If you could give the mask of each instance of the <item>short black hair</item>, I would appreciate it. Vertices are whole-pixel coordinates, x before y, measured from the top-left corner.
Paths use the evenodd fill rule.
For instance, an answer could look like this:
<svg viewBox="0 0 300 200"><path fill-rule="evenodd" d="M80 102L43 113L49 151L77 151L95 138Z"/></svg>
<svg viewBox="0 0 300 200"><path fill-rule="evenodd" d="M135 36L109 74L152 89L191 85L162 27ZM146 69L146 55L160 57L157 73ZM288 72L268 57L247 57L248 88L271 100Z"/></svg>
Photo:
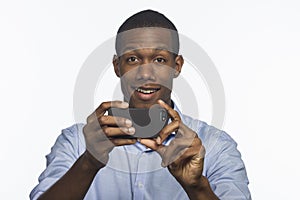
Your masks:
<svg viewBox="0 0 300 200"><path fill-rule="evenodd" d="M117 33L120 33L129 30L137 28L152 27L157 27L170 29L176 31L177 31L176 27L175 26L167 17L160 13L156 11L150 10L145 10L137 13L128 18L119 28Z"/></svg>
<svg viewBox="0 0 300 200"><path fill-rule="evenodd" d="M176 34L172 34L173 38L173 42L175 47L173 52L172 53L177 55L179 51L179 38L177 29L173 23L164 15L156 11L148 9L149 10L144 10L137 13L133 15L124 21L122 25L119 28L117 32L116 44L115 48L118 49L117 45L118 35L123 32L137 28L151 27L164 28L172 30Z"/></svg>

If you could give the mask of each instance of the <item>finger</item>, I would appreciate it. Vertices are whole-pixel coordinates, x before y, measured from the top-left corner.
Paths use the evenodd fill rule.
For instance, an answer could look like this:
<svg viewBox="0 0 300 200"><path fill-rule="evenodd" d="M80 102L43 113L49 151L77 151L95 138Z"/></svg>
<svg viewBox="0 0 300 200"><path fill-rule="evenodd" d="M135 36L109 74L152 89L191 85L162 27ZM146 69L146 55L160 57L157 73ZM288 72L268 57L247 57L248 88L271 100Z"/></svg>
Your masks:
<svg viewBox="0 0 300 200"><path fill-rule="evenodd" d="M97 130L102 129L103 126L111 126L118 127L116 126L123 127L130 127L132 126L132 122L128 119L121 117L107 116L109 115L102 115L104 116L100 116L98 120L92 121L91 120L88 124L91 128L93 130Z"/></svg>
<svg viewBox="0 0 300 200"><path fill-rule="evenodd" d="M159 135L156 140L157 144L162 144L165 140L172 132L176 132L178 130L180 122L176 120L177 121L173 121L162 129L159 133Z"/></svg>
<svg viewBox="0 0 300 200"><path fill-rule="evenodd" d="M115 146L119 146L128 145L135 144L137 140L138 139L125 139L118 138L114 139L110 139L110 140Z"/></svg>
<svg viewBox="0 0 300 200"><path fill-rule="evenodd" d="M87 123L89 123L97 119L101 116L104 115L108 108L109 109L111 107L124 108L128 108L129 104L127 102L117 101L109 101L107 102L102 102L98 108L87 118Z"/></svg>
<svg viewBox="0 0 300 200"><path fill-rule="evenodd" d="M139 139L139 142L149 148L155 151L159 149L159 145L157 144L155 140L151 139Z"/></svg>
<svg viewBox="0 0 300 200"><path fill-rule="evenodd" d="M199 136L191 129L184 124L182 122L179 126L179 128L177 132L176 136L181 137L190 138L194 138Z"/></svg>
<svg viewBox="0 0 300 200"><path fill-rule="evenodd" d="M190 148L192 143L184 138L179 138L171 141L170 145L166 147L165 151L162 157L162 166L167 166L176 160L186 152L188 148Z"/></svg>
<svg viewBox="0 0 300 200"><path fill-rule="evenodd" d="M119 101L107 101L109 102L104 102L100 104L100 105L96 110L96 112L98 116L100 115L104 115L107 110L112 107L121 108L125 109L128 108L129 104L127 102Z"/></svg>
<svg viewBox="0 0 300 200"><path fill-rule="evenodd" d="M162 144L163 141L173 132L178 130L179 128L180 122L181 124L181 119L177 111L176 111L163 101L162 100L158 100L159 105L167 110L168 113L172 120L173 121L162 130L157 138L157 142L158 144Z"/></svg>
<svg viewBox="0 0 300 200"><path fill-rule="evenodd" d="M98 118L98 120L100 124L100 126L111 126L126 127L130 127L132 126L132 122L128 119L121 117L107 115L103 115Z"/></svg>
<svg viewBox="0 0 300 200"><path fill-rule="evenodd" d="M111 137L123 135L133 135L135 132L135 128L133 127L112 127L104 126L106 127L102 127L102 131L106 137L110 138Z"/></svg>
<svg viewBox="0 0 300 200"><path fill-rule="evenodd" d="M193 164L200 164L198 163L202 161L199 159L204 159L205 155L205 150L204 146L200 144L202 142L197 142L196 138L195 141L195 143L191 147L186 149L186 151L174 161L169 165L171 169L181 165L183 163L187 162L191 160L194 160L195 163Z"/></svg>
<svg viewBox="0 0 300 200"><path fill-rule="evenodd" d="M168 113L172 120L177 120L181 121L179 114L175 110L162 100L160 100L162 99L158 100L158 104L162 107L166 109Z"/></svg>
<svg viewBox="0 0 300 200"><path fill-rule="evenodd" d="M139 142L149 148L155 151L163 158L164 153L167 147L162 145L158 145L154 139L139 139Z"/></svg>

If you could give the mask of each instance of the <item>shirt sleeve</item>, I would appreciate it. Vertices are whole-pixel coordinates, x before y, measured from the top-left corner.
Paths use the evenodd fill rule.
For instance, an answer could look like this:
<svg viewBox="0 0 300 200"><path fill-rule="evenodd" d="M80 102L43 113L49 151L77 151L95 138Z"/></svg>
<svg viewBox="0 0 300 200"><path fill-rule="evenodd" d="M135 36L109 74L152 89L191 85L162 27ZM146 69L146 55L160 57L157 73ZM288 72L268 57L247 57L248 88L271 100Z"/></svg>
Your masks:
<svg viewBox="0 0 300 200"><path fill-rule="evenodd" d="M246 171L245 166L241 158L241 154L237 149L237 144L228 134L223 131L219 130L217 134L218 136L216 142L210 150L206 156L208 158L204 161L208 164L206 168L206 174L205 174L208 179L213 190L218 197L222 200L247 200L251 199L250 190L249 192L248 185L249 181L248 180Z"/></svg>
<svg viewBox="0 0 300 200"><path fill-rule="evenodd" d="M47 167L38 178L39 184L31 191L30 195L30 199L33 200L37 199L40 195L48 189L66 173L79 157L78 145L79 139L78 141L77 126L75 125L67 129L62 130L61 135L57 139L54 145L51 149L51 151L46 157L47 163Z"/></svg>

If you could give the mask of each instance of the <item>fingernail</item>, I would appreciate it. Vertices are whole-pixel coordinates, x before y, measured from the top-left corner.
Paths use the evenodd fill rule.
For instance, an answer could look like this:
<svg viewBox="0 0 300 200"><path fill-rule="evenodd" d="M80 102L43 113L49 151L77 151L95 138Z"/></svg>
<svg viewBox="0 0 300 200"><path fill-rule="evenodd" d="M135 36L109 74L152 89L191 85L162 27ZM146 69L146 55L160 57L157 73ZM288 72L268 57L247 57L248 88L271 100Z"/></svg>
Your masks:
<svg viewBox="0 0 300 200"><path fill-rule="evenodd" d="M132 135L135 133L135 128L134 127L130 127L129 129L128 127L128 132L131 136Z"/></svg>
<svg viewBox="0 0 300 200"><path fill-rule="evenodd" d="M126 108L130 105L126 102L122 102L122 106L124 106Z"/></svg>
<svg viewBox="0 0 300 200"><path fill-rule="evenodd" d="M132 122L128 119L126 119L125 122L126 125L130 127L131 125L132 127Z"/></svg>
<svg viewBox="0 0 300 200"><path fill-rule="evenodd" d="M161 138L158 136L156 140L156 141L160 146L161 142Z"/></svg>
<svg viewBox="0 0 300 200"><path fill-rule="evenodd" d="M164 103L164 101L160 99L159 98L158 102L163 103Z"/></svg>

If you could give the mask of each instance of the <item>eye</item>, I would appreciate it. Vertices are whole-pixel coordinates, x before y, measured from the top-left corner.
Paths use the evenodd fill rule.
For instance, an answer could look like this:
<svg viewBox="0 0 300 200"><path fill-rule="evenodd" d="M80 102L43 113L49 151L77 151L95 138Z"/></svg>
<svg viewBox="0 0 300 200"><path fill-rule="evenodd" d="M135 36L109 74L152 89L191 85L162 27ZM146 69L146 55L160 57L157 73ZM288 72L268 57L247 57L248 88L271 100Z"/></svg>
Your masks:
<svg viewBox="0 0 300 200"><path fill-rule="evenodd" d="M138 62L138 58L133 56L130 57L125 60L130 63Z"/></svg>
<svg viewBox="0 0 300 200"><path fill-rule="evenodd" d="M164 63L167 62L166 59L162 58L163 57L159 57L155 59L154 62L160 63Z"/></svg>

